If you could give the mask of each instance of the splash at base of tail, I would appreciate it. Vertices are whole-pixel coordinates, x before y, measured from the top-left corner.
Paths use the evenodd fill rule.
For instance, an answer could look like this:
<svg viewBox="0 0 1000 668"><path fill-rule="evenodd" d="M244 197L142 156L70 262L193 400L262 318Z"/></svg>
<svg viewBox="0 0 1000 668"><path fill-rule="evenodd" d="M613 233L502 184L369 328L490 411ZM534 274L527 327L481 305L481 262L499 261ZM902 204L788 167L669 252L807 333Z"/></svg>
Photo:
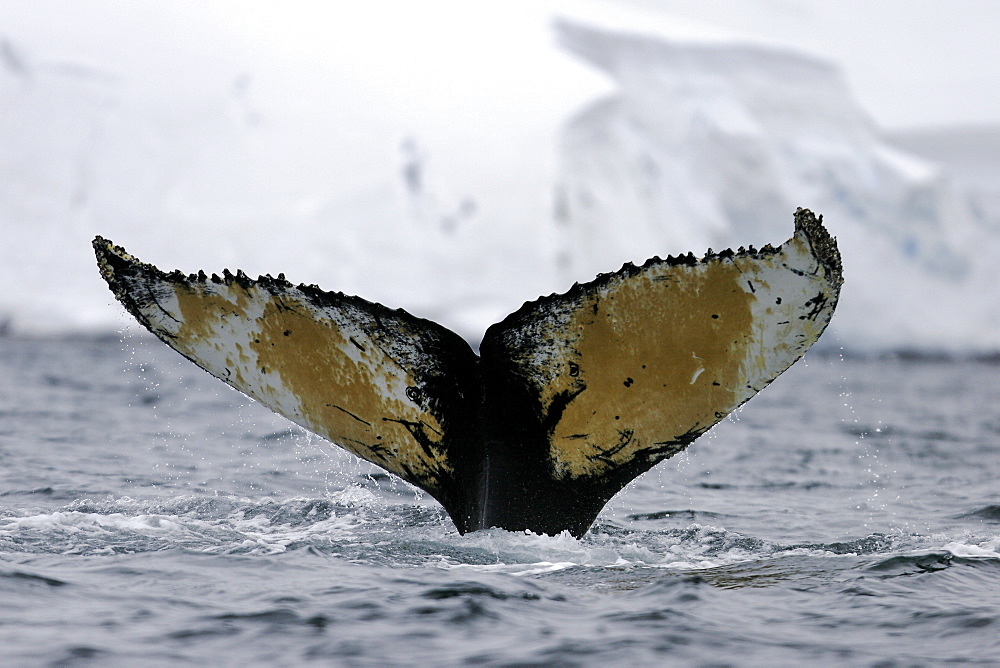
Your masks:
<svg viewBox="0 0 1000 668"><path fill-rule="evenodd" d="M101 273L120 302L152 333L203 369L296 423L427 491L443 505L461 533L493 527L553 534L566 530L577 536L584 534L608 500L639 474L680 451L772 381L808 350L828 325L839 296L843 270L835 240L811 212L800 208L795 215L795 235L780 246L653 259L640 266L629 265L566 292L532 301L486 331L478 356L460 336L433 322L354 297L267 276L164 273L100 237L93 240Z"/></svg>

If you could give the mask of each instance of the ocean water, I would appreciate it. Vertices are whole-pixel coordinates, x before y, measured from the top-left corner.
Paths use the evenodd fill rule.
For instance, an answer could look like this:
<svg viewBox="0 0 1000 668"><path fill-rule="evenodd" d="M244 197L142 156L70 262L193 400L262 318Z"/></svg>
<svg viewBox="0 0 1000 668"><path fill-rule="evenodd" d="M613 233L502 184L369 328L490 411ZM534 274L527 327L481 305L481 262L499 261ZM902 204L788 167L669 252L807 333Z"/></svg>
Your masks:
<svg viewBox="0 0 1000 668"><path fill-rule="evenodd" d="M1000 367L982 362L808 356L691 448L632 483L610 503L589 533L580 540L492 530L461 536L434 500L255 405L150 338L138 335L97 339L0 339L0 665L793 665L855 665L1000 664Z"/></svg>

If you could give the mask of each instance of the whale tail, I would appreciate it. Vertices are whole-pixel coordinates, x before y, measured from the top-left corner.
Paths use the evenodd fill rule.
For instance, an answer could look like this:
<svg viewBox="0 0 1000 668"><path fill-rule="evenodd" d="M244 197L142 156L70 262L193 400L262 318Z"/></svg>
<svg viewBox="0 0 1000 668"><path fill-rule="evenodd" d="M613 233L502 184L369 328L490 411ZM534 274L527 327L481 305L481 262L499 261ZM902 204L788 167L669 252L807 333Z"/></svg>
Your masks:
<svg viewBox="0 0 1000 668"><path fill-rule="evenodd" d="M842 281L841 259L835 241L811 211L797 210L794 236L778 247L653 259L530 303L487 330L478 357L462 338L436 323L354 297L267 276L164 273L98 236L93 242L101 273L120 302L152 333L203 369L296 423L427 491L444 506L460 532L496 527L545 533L584 534L608 500L638 475L681 450L782 373L820 337L834 312Z"/></svg>

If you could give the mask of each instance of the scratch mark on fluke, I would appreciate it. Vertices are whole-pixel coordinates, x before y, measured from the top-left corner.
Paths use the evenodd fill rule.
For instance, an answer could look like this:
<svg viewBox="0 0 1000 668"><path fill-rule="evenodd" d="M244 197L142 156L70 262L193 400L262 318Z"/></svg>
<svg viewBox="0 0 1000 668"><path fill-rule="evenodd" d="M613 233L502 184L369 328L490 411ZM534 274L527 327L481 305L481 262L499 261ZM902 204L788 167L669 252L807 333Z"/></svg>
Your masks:
<svg viewBox="0 0 1000 668"><path fill-rule="evenodd" d="M830 323L842 282L841 258L834 239L808 209L795 212L795 235L781 246L709 252L699 261L692 253L623 266L621 270L527 304L486 331L478 357L461 337L433 322L355 297L288 282L283 274L252 279L240 271L222 275L165 273L98 236L94 241L99 269L116 297L137 320L168 345L210 373L296 423L426 490L444 506L461 533L494 527L554 534L564 530L583 535L609 499L639 474L680 451L764 387L804 354Z"/></svg>

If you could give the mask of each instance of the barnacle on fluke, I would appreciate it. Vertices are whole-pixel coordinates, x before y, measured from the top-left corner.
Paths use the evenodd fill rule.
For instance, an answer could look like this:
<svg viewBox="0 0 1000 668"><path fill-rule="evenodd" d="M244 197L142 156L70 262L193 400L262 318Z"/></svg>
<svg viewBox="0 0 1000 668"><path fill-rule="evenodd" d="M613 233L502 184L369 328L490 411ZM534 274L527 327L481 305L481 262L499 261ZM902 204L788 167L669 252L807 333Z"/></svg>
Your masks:
<svg viewBox="0 0 1000 668"><path fill-rule="evenodd" d="M842 281L841 259L834 239L812 213L800 208L795 215L795 235L781 246L710 252L699 260L692 254L626 265L591 282L528 303L486 332L478 356L461 337L433 322L354 297L263 275L254 281L244 274L164 273L98 236L93 242L102 274L124 307L161 340L215 376L300 425L426 490L445 507L460 532L489 528L583 535L607 501L635 477L681 450L782 373L818 339L833 314Z"/></svg>

